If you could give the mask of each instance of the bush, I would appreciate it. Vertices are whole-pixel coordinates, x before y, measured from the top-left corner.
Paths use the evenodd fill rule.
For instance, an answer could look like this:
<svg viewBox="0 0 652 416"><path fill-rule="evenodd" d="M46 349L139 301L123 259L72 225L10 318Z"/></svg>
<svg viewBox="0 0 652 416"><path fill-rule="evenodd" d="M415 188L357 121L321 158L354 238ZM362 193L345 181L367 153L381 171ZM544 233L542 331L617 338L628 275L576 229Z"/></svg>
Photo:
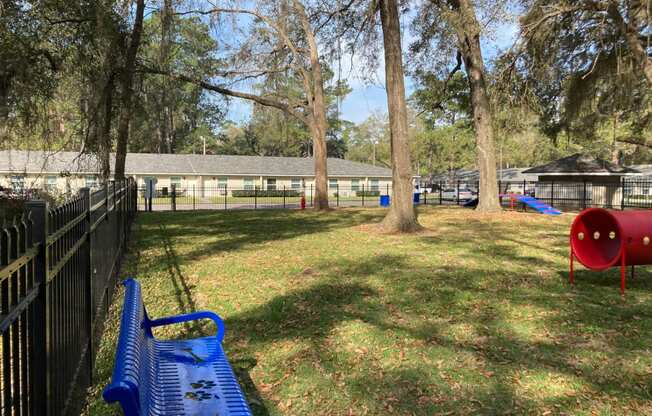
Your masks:
<svg viewBox="0 0 652 416"><path fill-rule="evenodd" d="M380 196L380 190L366 190L364 191L356 191L356 196L361 197L363 196L368 197L376 197Z"/></svg>
<svg viewBox="0 0 652 416"><path fill-rule="evenodd" d="M47 201L50 205L50 207L55 207L64 200L63 195L58 196L41 189L26 189L22 191L15 191L10 188L4 188L0 186L0 223L3 218L9 220L20 215L25 211L27 201L40 199Z"/></svg>
<svg viewBox="0 0 652 416"><path fill-rule="evenodd" d="M233 197L283 197L284 194L287 197L297 197L301 195L299 191L295 190L236 190L231 191Z"/></svg>

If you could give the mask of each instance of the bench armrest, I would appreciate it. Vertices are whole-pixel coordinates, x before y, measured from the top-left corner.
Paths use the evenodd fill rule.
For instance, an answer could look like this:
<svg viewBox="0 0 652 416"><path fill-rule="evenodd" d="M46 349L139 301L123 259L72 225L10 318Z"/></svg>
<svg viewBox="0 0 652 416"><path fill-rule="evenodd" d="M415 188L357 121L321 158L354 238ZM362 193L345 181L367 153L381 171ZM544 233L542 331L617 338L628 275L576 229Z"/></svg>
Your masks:
<svg viewBox="0 0 652 416"><path fill-rule="evenodd" d="M221 344L224 337L225 331L225 326L223 320L215 313L208 311L200 311L193 313L161 318L149 321L149 327L155 327L198 320L201 319L211 319L216 324L217 330L216 336Z"/></svg>

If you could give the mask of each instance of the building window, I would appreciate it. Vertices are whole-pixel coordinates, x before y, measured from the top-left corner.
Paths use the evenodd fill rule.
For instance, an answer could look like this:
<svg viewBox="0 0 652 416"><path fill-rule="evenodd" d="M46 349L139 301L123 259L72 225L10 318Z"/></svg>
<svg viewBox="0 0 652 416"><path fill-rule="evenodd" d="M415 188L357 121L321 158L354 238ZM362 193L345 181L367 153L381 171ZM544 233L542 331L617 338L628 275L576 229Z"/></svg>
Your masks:
<svg viewBox="0 0 652 416"><path fill-rule="evenodd" d="M89 188L93 188L97 187L97 177L94 175L89 175L85 176L85 187Z"/></svg>
<svg viewBox="0 0 652 416"><path fill-rule="evenodd" d="M181 177L177 177L170 177L170 183L171 187L174 186L176 190L177 190L181 189Z"/></svg>
<svg viewBox="0 0 652 416"><path fill-rule="evenodd" d="M253 190L254 188L254 182L253 178L244 178L244 189L247 190Z"/></svg>
<svg viewBox="0 0 652 416"><path fill-rule="evenodd" d="M149 181L154 181L154 184L156 184L156 178L151 176L146 176L142 178L144 179L143 180L144 186L148 186L147 185Z"/></svg>
<svg viewBox="0 0 652 416"><path fill-rule="evenodd" d="M291 189L300 189L301 187L301 179L299 178L292 178L291 181Z"/></svg>
<svg viewBox="0 0 652 416"><path fill-rule="evenodd" d="M379 180L377 179L371 179L370 182L370 190L373 191L379 191Z"/></svg>
<svg viewBox="0 0 652 416"><path fill-rule="evenodd" d="M328 185L330 189L334 189L338 188L338 180L336 179L329 179Z"/></svg>
<svg viewBox="0 0 652 416"><path fill-rule="evenodd" d="M57 176L53 175L48 175L46 178L46 190L49 192L53 192L57 190L57 183L58 179Z"/></svg>
<svg viewBox="0 0 652 416"><path fill-rule="evenodd" d="M268 178L267 181L267 190L276 190L276 179L274 178Z"/></svg>
<svg viewBox="0 0 652 416"><path fill-rule="evenodd" d="M351 189L352 191L356 191L360 190L360 179L352 179L351 182Z"/></svg>
<svg viewBox="0 0 652 416"><path fill-rule="evenodd" d="M228 180L228 178L226 177L219 177L217 181L217 184L219 189L223 189L227 188Z"/></svg>
<svg viewBox="0 0 652 416"><path fill-rule="evenodd" d="M20 191L22 192L24 190L25 180L24 176L18 175L14 175L16 176L11 176L11 185L14 191Z"/></svg>

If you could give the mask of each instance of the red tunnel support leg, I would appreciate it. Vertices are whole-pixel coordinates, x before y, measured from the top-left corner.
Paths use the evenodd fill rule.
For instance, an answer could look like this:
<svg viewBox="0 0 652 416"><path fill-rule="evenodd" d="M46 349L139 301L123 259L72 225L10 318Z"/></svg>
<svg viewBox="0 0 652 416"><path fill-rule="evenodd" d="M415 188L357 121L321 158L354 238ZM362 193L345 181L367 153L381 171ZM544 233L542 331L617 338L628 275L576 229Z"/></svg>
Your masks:
<svg viewBox="0 0 652 416"><path fill-rule="evenodd" d="M624 296L625 292L625 279L626 271L625 250L623 249L621 253L621 285L620 292L621 290L621 295Z"/></svg>
<svg viewBox="0 0 652 416"><path fill-rule="evenodd" d="M572 286L574 285L574 254L572 249L571 247L570 254L570 271L569 275L571 287Z"/></svg>
<svg viewBox="0 0 652 416"><path fill-rule="evenodd" d="M633 265L631 265L631 268L630 279L634 279L635 271L635 266Z"/></svg>

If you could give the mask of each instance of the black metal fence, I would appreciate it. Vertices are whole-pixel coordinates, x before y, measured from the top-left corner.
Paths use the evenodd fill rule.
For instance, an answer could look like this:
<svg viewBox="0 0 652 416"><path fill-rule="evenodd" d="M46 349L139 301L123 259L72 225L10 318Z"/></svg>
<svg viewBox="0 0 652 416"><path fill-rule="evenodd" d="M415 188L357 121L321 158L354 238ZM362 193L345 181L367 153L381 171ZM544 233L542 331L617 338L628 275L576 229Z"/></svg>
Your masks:
<svg viewBox="0 0 652 416"><path fill-rule="evenodd" d="M526 194L532 196L545 203L559 209L573 211L594 207L616 209L652 209L652 181L645 179L623 179L614 181L581 181L575 182L557 181L505 181L499 183L499 189L504 201L509 201L509 194Z"/></svg>
<svg viewBox="0 0 652 416"><path fill-rule="evenodd" d="M315 192L312 186L293 188L280 187L272 189L220 187L213 186L199 187L165 187L157 186L151 193L151 199L148 191L144 188L139 188L139 209L148 210L151 205L151 210L187 210L210 209L216 210L245 209L300 208L302 196L307 207L313 207L315 198ZM380 195L391 195L391 186L387 185L379 186L361 186L347 187L336 185L328 188L329 202L331 207L374 206L379 206Z"/></svg>
<svg viewBox="0 0 652 416"><path fill-rule="evenodd" d="M550 205L563 210L579 210L590 207L600 207L618 209L639 209L652 208L652 180L628 179L619 181L592 182L588 181L575 182L535 181L499 181L499 192L502 203L506 206L514 204L510 195L525 194L532 196ZM187 210L210 209L214 210L282 208L296 209L301 207L301 199L303 194L306 207L312 207L314 202L314 190L312 186L302 188L248 189L223 187L166 187L158 186L153 190L151 198L146 198L148 192L143 188L139 189L139 210ZM462 205L477 197L478 185L477 181L449 181L432 184L419 190L419 195L414 201L419 204L434 205ZM380 205L380 197L384 195L392 195L391 185L347 187L336 185L328 188L330 207L372 207ZM523 204L515 203L519 208L528 209Z"/></svg>
<svg viewBox="0 0 652 416"><path fill-rule="evenodd" d="M94 192L83 188L74 199L56 207L49 207L45 201L29 201L25 214L0 227L0 299L1 315L0 414L5 415L78 415L85 400L85 390L91 384L94 358L105 315L111 298L129 229L137 208L137 192L134 182L110 182L104 188Z"/></svg>

